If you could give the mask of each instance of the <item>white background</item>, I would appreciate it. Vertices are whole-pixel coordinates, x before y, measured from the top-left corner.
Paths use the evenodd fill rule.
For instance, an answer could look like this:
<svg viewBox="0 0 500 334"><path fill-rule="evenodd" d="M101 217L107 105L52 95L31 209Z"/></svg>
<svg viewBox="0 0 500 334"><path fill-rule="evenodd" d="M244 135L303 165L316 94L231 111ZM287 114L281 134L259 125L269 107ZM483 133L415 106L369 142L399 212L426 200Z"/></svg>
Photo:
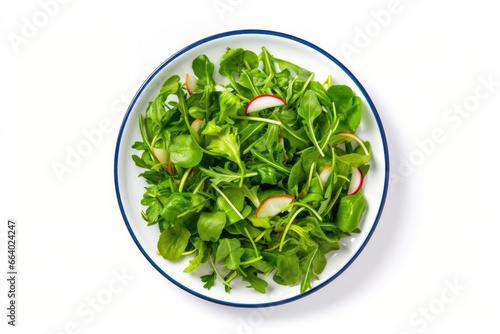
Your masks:
<svg viewBox="0 0 500 334"><path fill-rule="evenodd" d="M392 334L494 332L499 330L498 248L496 243L500 230L494 209L498 206L497 137L500 84L498 34L500 27L497 10L491 1L445 1L413 0L339 1L199 0L183 1L51 0L0 1L0 141L3 153L0 159L0 266L2 270L0 288L0 328L2 333L74 333L171 332L181 330L191 333L285 333L320 332ZM243 28L269 29L284 32L308 40L335 56L355 74L372 98L383 121L389 145L392 181L383 216L370 242L354 264L328 286L307 297L282 306L260 310L234 308L210 303L191 295L170 283L145 260L127 231L118 208L113 181L113 161L116 138L129 99L152 70L180 48L212 34ZM18 292L17 327L7 326L7 277L6 226L9 217L18 223ZM54 164L67 164L68 155L87 139L85 134L98 129L102 135L81 160L73 162L70 172L56 174Z"/></svg>

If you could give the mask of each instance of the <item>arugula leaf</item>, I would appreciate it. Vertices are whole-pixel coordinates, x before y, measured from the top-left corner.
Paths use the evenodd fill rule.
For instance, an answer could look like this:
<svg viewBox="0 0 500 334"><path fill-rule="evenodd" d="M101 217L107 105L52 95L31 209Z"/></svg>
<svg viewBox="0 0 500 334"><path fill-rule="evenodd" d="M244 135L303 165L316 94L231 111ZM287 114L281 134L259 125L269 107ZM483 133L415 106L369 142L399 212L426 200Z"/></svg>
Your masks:
<svg viewBox="0 0 500 334"><path fill-rule="evenodd" d="M192 258L189 262L189 264L184 270L184 272L189 273L193 271L202 263L206 261L208 253L208 249L204 241L200 238L193 238L195 239L191 241L196 250L196 256Z"/></svg>
<svg viewBox="0 0 500 334"><path fill-rule="evenodd" d="M261 293L264 294L266 293L266 288L268 287L268 283L264 280L263 279L258 277L254 270L251 268L247 268L242 270L244 273L243 277L242 275L242 280L249 283L249 284L248 288L252 288Z"/></svg>
<svg viewBox="0 0 500 334"><path fill-rule="evenodd" d="M324 256L317 247L313 247L308 251L308 255L305 259L301 272L302 278L300 289L301 294L311 288L312 288L311 281L318 278L318 274L322 272L326 265L326 260Z"/></svg>
<svg viewBox="0 0 500 334"><path fill-rule="evenodd" d="M305 92L300 105L298 109L298 114L303 118L303 122L306 127L306 132L308 136L311 140L316 148L317 148L319 153L323 156L325 156L316 138L314 126L314 121L321 113L321 106L316 95L313 90L309 90Z"/></svg>
<svg viewBox="0 0 500 334"><path fill-rule="evenodd" d="M335 105L338 114L341 120L340 125L340 129L346 131L355 132L361 122L362 112L362 108L361 99L355 95L351 88L345 85L331 85L327 91L327 94Z"/></svg>
<svg viewBox="0 0 500 334"><path fill-rule="evenodd" d="M217 277L215 271L214 271L210 274L209 274L201 276L201 281L206 284L202 285L205 289L209 290L215 285L215 281Z"/></svg>

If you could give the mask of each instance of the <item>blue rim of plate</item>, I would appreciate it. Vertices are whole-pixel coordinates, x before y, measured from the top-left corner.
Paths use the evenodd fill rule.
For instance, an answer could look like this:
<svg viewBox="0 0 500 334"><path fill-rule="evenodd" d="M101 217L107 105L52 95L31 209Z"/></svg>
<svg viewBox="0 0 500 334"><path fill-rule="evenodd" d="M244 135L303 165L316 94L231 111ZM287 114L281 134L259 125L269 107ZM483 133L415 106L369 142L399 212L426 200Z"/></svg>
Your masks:
<svg viewBox="0 0 500 334"><path fill-rule="evenodd" d="M155 269L170 281L180 288L202 299L219 304L236 307L250 308L276 306L291 302L302 298L313 293L326 286L345 271L357 258L369 241L380 219L386 199L387 195L389 180L389 158L388 147L384 130L382 123L375 106L365 89L357 79L341 62L324 50L317 46L301 38L288 34L276 31L256 29L244 29L240 30L234 30L212 35L193 43L180 50L162 63L146 80L141 86L132 100L127 110L120 128L115 150L114 165L114 177L115 189L120 210L126 226L135 243L141 252ZM318 285L303 293L286 299L272 302L253 304L234 303L213 298L190 289L171 277L156 264L148 255L140 243L131 227L122 202L118 180L118 161L122 136L130 114L139 97L148 84L152 81L161 70L171 62L188 51L196 47L211 41L231 36L240 35L252 35L267 35L279 37L297 42L311 48L325 56L333 62L350 77L362 93L369 105L375 119L381 136L385 159L385 174L384 187L378 211L370 231L357 251L343 267L336 273Z"/></svg>

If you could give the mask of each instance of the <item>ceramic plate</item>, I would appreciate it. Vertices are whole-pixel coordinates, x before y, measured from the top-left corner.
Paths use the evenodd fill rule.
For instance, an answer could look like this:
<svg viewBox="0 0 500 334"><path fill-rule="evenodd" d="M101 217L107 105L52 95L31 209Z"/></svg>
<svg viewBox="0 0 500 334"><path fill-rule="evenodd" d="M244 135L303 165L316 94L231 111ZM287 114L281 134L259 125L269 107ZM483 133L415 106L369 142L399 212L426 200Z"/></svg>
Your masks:
<svg viewBox="0 0 500 334"><path fill-rule="evenodd" d="M363 249L374 231L381 215L387 191L389 170L387 145L382 124L376 109L364 88L349 70L332 56L320 48L302 39L284 33L259 30L238 30L219 34L205 38L186 47L170 57L163 63L146 79L128 108L119 132L115 155L115 185L118 202L125 224L137 246L149 262L166 278L179 287L194 295L216 303L242 307L257 307L277 305L296 300L315 292L331 282L338 276L353 262ZM131 148L135 141L141 141L138 124L138 115L144 113L149 102L153 100L165 79L174 73L182 76L191 70L192 59L201 54L206 54L215 65L228 47L249 49L258 54L264 45L272 55L282 58L315 72L317 80L321 81L329 75L333 77L335 83L349 85L363 101L364 111L361 124L357 132L360 137L371 142L373 155L370 171L363 187L364 194L367 202L367 210L360 225L361 233L342 239L341 250L329 254L327 265L317 281L313 282L313 288L301 294L298 287L288 287L275 284L270 275L268 279L269 286L265 295L245 287L245 282L235 283L230 293L226 293L219 283L210 290L204 288L199 276L182 272L190 258L177 263L169 262L156 254L156 246L159 235L158 227L148 226L141 216L141 211L145 209L140 203L144 191L145 181L137 176L143 171L136 167L130 156L139 152Z"/></svg>

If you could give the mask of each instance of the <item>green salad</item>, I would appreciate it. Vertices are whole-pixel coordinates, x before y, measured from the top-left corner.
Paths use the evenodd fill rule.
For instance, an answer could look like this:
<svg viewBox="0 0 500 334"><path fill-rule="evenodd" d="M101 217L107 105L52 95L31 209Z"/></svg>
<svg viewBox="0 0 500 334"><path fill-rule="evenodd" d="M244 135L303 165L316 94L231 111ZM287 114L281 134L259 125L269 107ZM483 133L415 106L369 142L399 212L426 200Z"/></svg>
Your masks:
<svg viewBox="0 0 500 334"><path fill-rule="evenodd" d="M142 140L132 146L140 152L132 157L136 165L145 170L139 175L147 184L141 203L145 208L141 215L148 225L156 225L159 230L157 253L170 262L189 257L184 272L199 275L206 290L219 283L229 293L237 279L260 293L266 293L269 278L284 286L300 286L301 293L310 289L326 266L328 253L340 249L340 239L357 232L367 206L361 186L370 166L371 152L370 143L359 138L356 132L362 117L362 100L346 85L334 84L331 76L326 77L323 82L317 81L313 72L288 61L275 57L263 46L259 54L240 48L228 48L216 65L204 54L192 60L192 70L184 76L172 75L165 80L156 97L138 118Z"/></svg>

